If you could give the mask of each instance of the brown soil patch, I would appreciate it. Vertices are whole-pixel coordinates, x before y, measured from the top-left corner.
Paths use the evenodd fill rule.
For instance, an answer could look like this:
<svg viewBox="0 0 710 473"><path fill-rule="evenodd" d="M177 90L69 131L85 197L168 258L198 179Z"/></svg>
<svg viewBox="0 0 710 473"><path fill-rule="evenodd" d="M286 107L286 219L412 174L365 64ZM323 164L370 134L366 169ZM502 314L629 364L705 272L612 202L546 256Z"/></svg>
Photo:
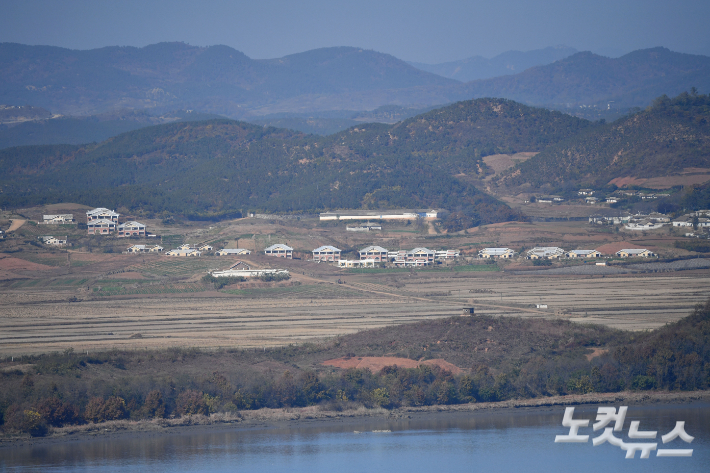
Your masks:
<svg viewBox="0 0 710 473"><path fill-rule="evenodd" d="M459 374L463 372L462 369L442 359L434 359L421 362L414 360L396 357L388 357L363 357L341 358L323 361L322 364L344 369L352 368L363 369L365 368L375 372L381 371L384 367L394 365L405 368L416 368L420 365L438 366L443 369L450 371L454 374Z"/></svg>
<svg viewBox="0 0 710 473"><path fill-rule="evenodd" d="M623 241L621 242L615 242L606 244L601 246L595 249L604 255L613 255L622 249L639 249L644 248L628 242Z"/></svg>
<svg viewBox="0 0 710 473"><path fill-rule="evenodd" d="M585 355L588 361L590 361L594 358L602 355L607 353L609 351L606 349L598 348L594 348L592 353L587 354Z"/></svg>
<svg viewBox="0 0 710 473"><path fill-rule="evenodd" d="M522 152L511 155L501 154L487 156L482 159L486 164L489 167L497 174L514 166L519 162L525 161L536 155L536 152Z"/></svg>
<svg viewBox="0 0 710 473"><path fill-rule="evenodd" d="M676 186L686 186L699 184L703 184L710 181L710 174L706 173L702 174L687 174L672 176L665 176L650 178L621 177L611 180L608 184L614 184L618 187L633 186L640 186L653 189L667 189Z"/></svg>
<svg viewBox="0 0 710 473"><path fill-rule="evenodd" d="M23 226L26 221L27 220L13 219L11 225L7 231L10 232L16 231L18 229Z"/></svg>
<svg viewBox="0 0 710 473"><path fill-rule="evenodd" d="M18 258L0 255L0 270L7 271L25 270L30 271L38 271L54 269L52 267L42 264L35 263Z"/></svg>

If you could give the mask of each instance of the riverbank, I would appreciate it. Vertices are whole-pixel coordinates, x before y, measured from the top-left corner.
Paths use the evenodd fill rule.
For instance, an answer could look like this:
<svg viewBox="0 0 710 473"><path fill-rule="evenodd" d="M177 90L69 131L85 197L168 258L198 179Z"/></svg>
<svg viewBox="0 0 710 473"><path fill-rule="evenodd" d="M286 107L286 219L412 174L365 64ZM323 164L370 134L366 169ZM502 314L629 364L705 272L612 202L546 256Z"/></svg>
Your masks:
<svg viewBox="0 0 710 473"><path fill-rule="evenodd" d="M328 425L337 422L344 423L355 431L359 425L376 420L397 421L431 419L454 414L468 415L537 410L548 410L556 406L577 406L605 404L638 406L659 405L675 405L693 403L710 403L710 391L670 392L646 392L596 393L480 403L415 407L404 407L390 410L381 408L370 409L363 407L338 411L324 409L318 405L301 408L263 409L233 413L216 413L209 416L195 415L172 419L133 420L122 420L50 429L46 437L8 436L0 439L0 449L46 443L80 441L98 437L183 434L198 431L208 432L241 429L257 429Z"/></svg>

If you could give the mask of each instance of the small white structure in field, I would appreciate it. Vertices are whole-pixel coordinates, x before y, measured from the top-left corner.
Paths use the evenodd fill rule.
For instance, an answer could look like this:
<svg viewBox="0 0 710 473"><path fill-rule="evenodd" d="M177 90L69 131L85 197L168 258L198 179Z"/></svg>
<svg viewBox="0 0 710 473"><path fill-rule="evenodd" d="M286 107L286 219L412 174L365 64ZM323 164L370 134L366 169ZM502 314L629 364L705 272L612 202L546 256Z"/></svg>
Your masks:
<svg viewBox="0 0 710 473"><path fill-rule="evenodd" d="M73 214L54 214L50 215L43 215L43 224L63 224L70 223L74 221Z"/></svg>
<svg viewBox="0 0 710 473"><path fill-rule="evenodd" d="M338 267L343 268L374 268L376 261L373 259L349 260L342 260L342 259L338 261Z"/></svg>
<svg viewBox="0 0 710 473"><path fill-rule="evenodd" d="M217 256L242 255L246 255L251 254L251 251L247 249L243 249L239 248L240 249L223 249L219 250L214 254Z"/></svg>
<svg viewBox="0 0 710 473"><path fill-rule="evenodd" d="M261 277L269 275L279 276L280 275L289 275L289 271L285 269L227 269L229 270L213 271L210 274L214 277L243 277L247 278L252 277Z"/></svg>
<svg viewBox="0 0 710 473"><path fill-rule="evenodd" d="M163 251L163 247L156 245L132 245L127 249L126 253L159 253Z"/></svg>
<svg viewBox="0 0 710 473"><path fill-rule="evenodd" d="M42 236L40 237L39 237L45 245L59 246L63 246L67 244L67 241L66 236L64 239L60 239L53 236Z"/></svg>

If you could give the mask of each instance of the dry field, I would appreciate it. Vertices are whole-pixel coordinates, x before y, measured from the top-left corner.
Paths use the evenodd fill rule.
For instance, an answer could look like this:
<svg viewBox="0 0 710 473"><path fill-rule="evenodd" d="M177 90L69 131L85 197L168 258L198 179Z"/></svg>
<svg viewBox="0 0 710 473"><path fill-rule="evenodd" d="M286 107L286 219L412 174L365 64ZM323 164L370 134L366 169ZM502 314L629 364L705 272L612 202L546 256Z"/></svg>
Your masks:
<svg viewBox="0 0 710 473"><path fill-rule="evenodd" d="M172 346L224 347L260 347L302 342L379 327L459 314L464 306L475 306L478 315L564 318L585 323L595 323L632 330L652 329L687 315L694 304L704 301L710 294L710 274L706 269L665 275L642 275L606 277L560 277L516 276L499 273L426 272L344 276L348 284L334 284L331 278L295 276L302 285L187 294L135 296L66 302L72 292L51 291L7 290L0 293L0 353L4 356L63 350L104 350L110 348L162 348ZM537 309L534 304L548 304L548 309Z"/></svg>

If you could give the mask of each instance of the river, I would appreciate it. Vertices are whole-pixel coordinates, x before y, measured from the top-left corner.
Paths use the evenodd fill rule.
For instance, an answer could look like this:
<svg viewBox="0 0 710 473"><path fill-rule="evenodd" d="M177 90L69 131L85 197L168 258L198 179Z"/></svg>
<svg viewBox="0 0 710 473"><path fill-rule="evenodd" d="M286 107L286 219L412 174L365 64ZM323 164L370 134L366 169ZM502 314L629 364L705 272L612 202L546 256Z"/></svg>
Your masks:
<svg viewBox="0 0 710 473"><path fill-rule="evenodd" d="M374 418L285 423L247 428L236 425L209 426L192 429L179 429L167 434L131 433L65 440L40 440L30 444L0 448L0 472L183 472L401 472L583 472L606 473L622 471L692 473L710 471L710 406L706 404L687 404L676 406L629 406L623 430L615 434L626 442L640 442L628 438L630 421L640 420L639 431L658 430L657 440L639 440L643 442L658 442L658 448L693 449L692 457L659 458L654 450L648 458L625 459L625 452L609 443L594 447L591 440L602 432L594 432L591 427L597 412L595 406L576 407L574 418L591 419L589 428L580 428L579 433L591 435L587 443L554 443L555 436L568 434L569 429L561 425L564 407L456 413L413 414L411 419L393 420ZM673 429L677 421L685 421L685 431L696 439L687 444L679 438L664 445L660 437Z"/></svg>

